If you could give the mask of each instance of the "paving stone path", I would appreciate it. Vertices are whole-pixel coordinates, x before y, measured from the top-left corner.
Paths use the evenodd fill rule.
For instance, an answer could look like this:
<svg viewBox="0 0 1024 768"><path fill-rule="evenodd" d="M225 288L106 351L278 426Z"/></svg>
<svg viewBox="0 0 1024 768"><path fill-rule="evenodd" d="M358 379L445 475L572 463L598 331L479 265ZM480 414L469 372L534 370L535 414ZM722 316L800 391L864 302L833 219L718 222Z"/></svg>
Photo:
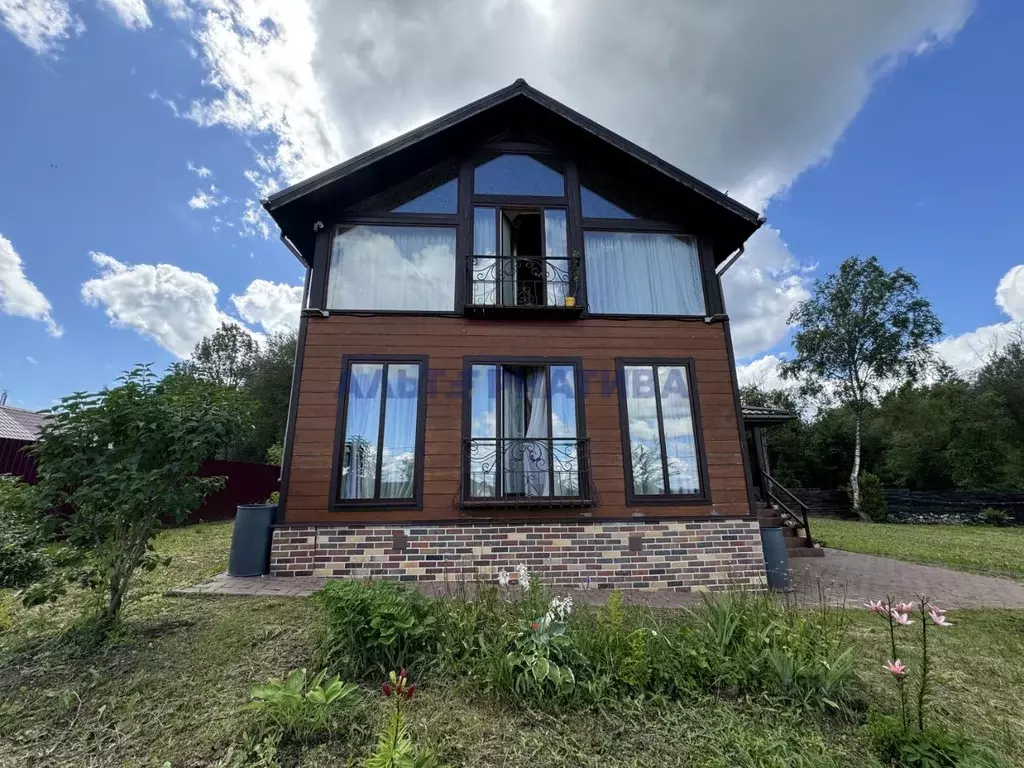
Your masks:
<svg viewBox="0 0 1024 768"><path fill-rule="evenodd" d="M800 603L815 604L823 597L831 602L857 607L869 599L882 599L887 595L910 600L925 593L938 605L945 608L990 607L1024 608L1024 584L1006 579L969 574L940 567L914 564L894 559L828 549L825 557L793 559L791 566L794 588L791 597ZM323 586L327 580L319 577L231 577L223 573L197 586L171 591L172 595L184 596L223 595L271 597L275 596L298 597L308 596ZM659 607L673 607L693 604L701 598L695 594L663 590L646 592L626 592L627 601ZM607 590L573 590L576 599L588 602L604 602ZM459 590L461 585L425 583L420 585L428 594L437 595Z"/></svg>

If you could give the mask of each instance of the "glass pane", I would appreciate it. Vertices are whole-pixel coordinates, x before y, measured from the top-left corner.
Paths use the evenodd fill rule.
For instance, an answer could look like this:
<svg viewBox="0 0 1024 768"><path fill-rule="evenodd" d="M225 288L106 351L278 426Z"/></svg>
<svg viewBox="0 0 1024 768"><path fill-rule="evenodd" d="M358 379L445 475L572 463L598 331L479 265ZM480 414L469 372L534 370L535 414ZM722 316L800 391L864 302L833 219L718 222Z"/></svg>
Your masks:
<svg viewBox="0 0 1024 768"><path fill-rule="evenodd" d="M499 277L495 258L479 258L483 256L493 257L496 252L497 237L496 224L496 208L476 207L474 211L474 245L473 252L476 256L472 261L472 303L476 305L493 305L497 303Z"/></svg>
<svg viewBox="0 0 1024 768"><path fill-rule="evenodd" d="M687 369L682 366L659 366L658 371L665 445L668 469L668 492L672 494L695 494L701 492L691 407L688 386Z"/></svg>
<svg viewBox="0 0 1024 768"><path fill-rule="evenodd" d="M632 219L636 217L582 185L580 189L581 194L582 216L588 218L605 218Z"/></svg>
<svg viewBox="0 0 1024 768"><path fill-rule="evenodd" d="M549 209L544 211L544 234L545 256L550 260L545 263L546 302L548 306L564 306L567 295L572 295L570 289L566 213L564 209Z"/></svg>
<svg viewBox="0 0 1024 768"><path fill-rule="evenodd" d="M359 226L335 236L332 250L328 286L327 308L334 309L451 311L454 307L456 229L439 227Z"/></svg>
<svg viewBox="0 0 1024 768"><path fill-rule="evenodd" d="M634 493L638 495L656 495L665 493L665 488L657 413L654 373L651 366L625 366L625 399L627 411L631 464L633 477Z"/></svg>
<svg viewBox="0 0 1024 768"><path fill-rule="evenodd" d="M564 196L564 182L563 175L530 156L518 154L506 154L482 164L475 169L474 180L475 192L479 194L514 195Z"/></svg>
<svg viewBox="0 0 1024 768"><path fill-rule="evenodd" d="M468 453L470 497L494 497L496 492L496 478L498 447L497 440L497 414L496 410L497 374L497 367L493 365L473 365L471 374L471 438Z"/></svg>
<svg viewBox="0 0 1024 768"><path fill-rule="evenodd" d="M700 266L695 245L689 237L663 234L601 232L585 232L584 239L587 280L587 299L590 313L657 315L705 315L705 307Z"/></svg>
<svg viewBox="0 0 1024 768"><path fill-rule="evenodd" d="M456 214L458 206L458 179L453 179L416 197L393 210L396 213L427 213Z"/></svg>
<svg viewBox="0 0 1024 768"><path fill-rule="evenodd" d="M377 456L383 365L378 363L353 364L350 369L347 398L346 425L341 477L341 498L374 498L374 492Z"/></svg>
<svg viewBox="0 0 1024 768"><path fill-rule="evenodd" d="M416 445L420 366L415 363L390 363L388 367L384 433L381 464L380 498L413 499Z"/></svg>
<svg viewBox="0 0 1024 768"><path fill-rule="evenodd" d="M577 410L574 370L573 366L551 366L551 384L552 436L554 438L552 448L552 460L554 472L554 496L580 496L577 433Z"/></svg>

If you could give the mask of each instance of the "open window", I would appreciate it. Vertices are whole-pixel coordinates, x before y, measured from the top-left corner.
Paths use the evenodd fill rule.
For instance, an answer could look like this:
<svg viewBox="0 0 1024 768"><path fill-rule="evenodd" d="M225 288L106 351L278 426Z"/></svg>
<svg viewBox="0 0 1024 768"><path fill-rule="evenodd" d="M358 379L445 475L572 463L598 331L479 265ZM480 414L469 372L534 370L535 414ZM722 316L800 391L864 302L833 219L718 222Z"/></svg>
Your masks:
<svg viewBox="0 0 1024 768"><path fill-rule="evenodd" d="M587 440L583 437L577 363L526 360L503 362L467 362L467 374L470 384L467 402L466 433L463 450L463 481L462 502L464 506L514 506L518 507L587 506L592 503Z"/></svg>

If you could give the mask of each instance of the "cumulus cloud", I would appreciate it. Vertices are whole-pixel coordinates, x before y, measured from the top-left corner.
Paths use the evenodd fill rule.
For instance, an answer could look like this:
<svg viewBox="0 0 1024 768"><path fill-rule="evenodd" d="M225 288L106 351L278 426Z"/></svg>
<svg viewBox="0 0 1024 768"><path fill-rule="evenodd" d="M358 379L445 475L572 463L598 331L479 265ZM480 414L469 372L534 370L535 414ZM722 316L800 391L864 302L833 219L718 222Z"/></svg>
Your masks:
<svg viewBox="0 0 1024 768"><path fill-rule="evenodd" d="M188 169L197 175L201 178L208 178L213 175L212 171L208 168L204 166L196 166L190 159L187 164Z"/></svg>
<svg viewBox="0 0 1024 768"><path fill-rule="evenodd" d="M251 282L242 295L232 295L231 300L241 318L251 325L259 325L268 333L292 330L297 328L303 290L302 286L295 286L258 279Z"/></svg>
<svg viewBox="0 0 1024 768"><path fill-rule="evenodd" d="M216 207L226 202L229 198L221 193L215 185L211 185L209 191L197 190L194 196L188 202L189 208L200 210Z"/></svg>
<svg viewBox="0 0 1024 768"><path fill-rule="evenodd" d="M0 311L8 315L30 318L44 323L52 336L60 337L63 332L60 326L53 320L51 304L44 295L25 275L23 262L10 241L0 234Z"/></svg>
<svg viewBox="0 0 1024 768"><path fill-rule="evenodd" d="M793 382L787 382L780 376L779 367L785 360L782 356L774 355L766 355L747 364L737 366L737 375L740 387L754 386L767 390L786 389L792 386Z"/></svg>
<svg viewBox="0 0 1024 768"><path fill-rule="evenodd" d="M83 300L91 306L102 306L113 326L133 329L178 357L186 358L202 338L211 334L224 323L238 323L235 319L220 311L216 303L218 287L204 275L167 264L149 265L128 265L104 253L90 252L91 259L100 271L100 275L83 283L81 293Z"/></svg>
<svg viewBox="0 0 1024 768"><path fill-rule="evenodd" d="M42 55L52 54L63 47L63 41L74 35L79 35L85 31L85 26L81 19L71 11L68 0L0 0L0 18L5 26L18 40L36 53Z"/></svg>
<svg viewBox="0 0 1024 768"><path fill-rule="evenodd" d="M98 0L98 5L113 15L126 28L139 30L147 28L152 25L144 0Z"/></svg>

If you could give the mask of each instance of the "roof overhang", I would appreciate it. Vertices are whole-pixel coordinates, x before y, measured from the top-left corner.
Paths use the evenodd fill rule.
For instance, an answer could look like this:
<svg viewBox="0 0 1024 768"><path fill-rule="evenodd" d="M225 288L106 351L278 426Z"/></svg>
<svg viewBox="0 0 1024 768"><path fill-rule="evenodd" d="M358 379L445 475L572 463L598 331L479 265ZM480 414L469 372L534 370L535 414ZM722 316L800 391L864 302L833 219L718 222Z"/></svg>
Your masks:
<svg viewBox="0 0 1024 768"><path fill-rule="evenodd" d="M307 266L311 266L317 223L334 218L330 215L454 156L505 131L518 129L538 135L575 158L598 157L603 171L632 185L642 184L647 191L686 211L689 219L700 222L703 232L715 243L716 266L740 247L765 220L755 211L535 89L520 79L511 85L270 196L262 203Z"/></svg>

